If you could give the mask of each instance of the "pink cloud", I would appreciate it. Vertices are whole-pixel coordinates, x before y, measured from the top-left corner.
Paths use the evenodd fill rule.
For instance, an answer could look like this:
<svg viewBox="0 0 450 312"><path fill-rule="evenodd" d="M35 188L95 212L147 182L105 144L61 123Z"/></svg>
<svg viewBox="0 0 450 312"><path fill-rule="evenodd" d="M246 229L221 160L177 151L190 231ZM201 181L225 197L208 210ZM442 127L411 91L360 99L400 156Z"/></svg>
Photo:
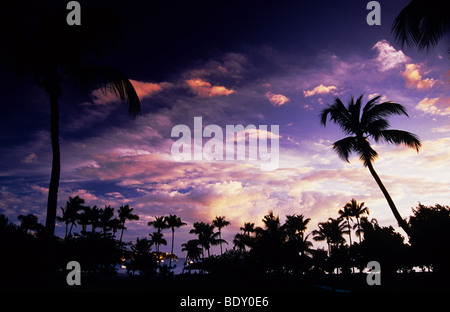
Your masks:
<svg viewBox="0 0 450 312"><path fill-rule="evenodd" d="M422 79L422 66L417 64L406 64L405 69L401 74L406 80L406 86L409 88L415 88L419 90L421 90L430 89L436 82L436 80L429 78Z"/></svg>
<svg viewBox="0 0 450 312"><path fill-rule="evenodd" d="M447 97L443 98L425 98L418 103L415 108L428 114L433 115L450 116L450 97Z"/></svg>
<svg viewBox="0 0 450 312"><path fill-rule="evenodd" d="M223 96L227 96L233 93L235 93L235 91L231 89L227 89L226 87L222 86L212 86L212 84L199 78L195 78L197 79L190 79L186 81L186 82L193 91L200 97L206 97Z"/></svg>
<svg viewBox="0 0 450 312"><path fill-rule="evenodd" d="M290 101L291 100L287 97L281 94L274 94L270 91L265 94L265 97L269 100L272 105L276 106L280 106Z"/></svg>
<svg viewBox="0 0 450 312"><path fill-rule="evenodd" d="M309 97L318 94L327 94L337 90L337 87L332 85L330 86L324 86L323 84L319 84L321 85L317 86L311 90L305 90L303 91L304 97Z"/></svg>

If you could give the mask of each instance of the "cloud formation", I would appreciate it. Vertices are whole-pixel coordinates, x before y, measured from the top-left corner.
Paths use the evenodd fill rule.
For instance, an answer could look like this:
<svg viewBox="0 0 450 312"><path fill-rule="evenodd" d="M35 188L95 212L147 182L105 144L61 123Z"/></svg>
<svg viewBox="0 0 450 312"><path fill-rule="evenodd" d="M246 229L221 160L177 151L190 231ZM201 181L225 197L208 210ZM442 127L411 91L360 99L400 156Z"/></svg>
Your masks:
<svg viewBox="0 0 450 312"><path fill-rule="evenodd" d="M269 100L272 105L276 106L280 106L290 101L291 100L287 97L281 94L273 94L273 93L269 91L270 92L265 93L265 97Z"/></svg>
<svg viewBox="0 0 450 312"><path fill-rule="evenodd" d="M212 86L212 84L199 78L195 78L197 79L190 79L186 81L186 82L191 89L200 97L206 97L223 96L227 96L233 93L235 93L235 91L231 89L227 89L226 87L222 86Z"/></svg>
<svg viewBox="0 0 450 312"><path fill-rule="evenodd" d="M311 90L304 90L303 93L304 97L310 97L317 94L327 94L337 90L337 87L332 85L328 86L324 86L323 84L319 84L321 85L317 86Z"/></svg>
<svg viewBox="0 0 450 312"><path fill-rule="evenodd" d="M436 83L436 79L428 78L422 79L422 66L417 64L406 64L405 69L401 74L406 80L406 86L409 88L414 88L420 90L430 89Z"/></svg>
<svg viewBox="0 0 450 312"><path fill-rule="evenodd" d="M371 48L377 50L378 54L375 60L378 65L378 69L383 72L398 67L398 66L407 62L411 59L408 57L400 50L396 51L394 47L390 45L388 41L383 39L379 41Z"/></svg>
<svg viewBox="0 0 450 312"><path fill-rule="evenodd" d="M446 97L442 98L436 97L438 98L425 98L418 103L415 108L426 113L431 115L450 116L450 97Z"/></svg>

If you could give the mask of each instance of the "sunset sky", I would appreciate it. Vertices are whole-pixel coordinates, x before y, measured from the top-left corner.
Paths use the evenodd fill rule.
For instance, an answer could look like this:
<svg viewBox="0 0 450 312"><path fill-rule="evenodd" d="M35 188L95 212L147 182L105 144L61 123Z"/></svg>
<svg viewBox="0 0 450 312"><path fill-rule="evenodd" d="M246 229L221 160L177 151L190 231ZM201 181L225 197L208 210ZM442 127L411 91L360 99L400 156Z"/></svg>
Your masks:
<svg viewBox="0 0 450 312"><path fill-rule="evenodd" d="M262 225L261 218L271 210L284 221L285 214L303 214L311 220L307 233L316 228L317 223L339 215L337 211L353 198L366 203L372 217L382 225L398 227L384 197L369 172L355 155L348 164L340 160L330 145L345 135L334 125L321 126L318 114L337 96L345 102L364 93L364 102L380 93L383 100L396 102L405 106L410 117L391 117L391 128L409 131L419 135L423 145L420 151L378 143L373 145L380 156L373 164L404 218L412 215L411 209L420 202L426 205L450 204L450 112L448 38L429 51L418 51L415 46L400 46L391 32L393 20L408 1L381 1L381 26L368 26L366 1L278 1L267 4L242 5L238 2L184 4L172 7L129 1L111 7L125 16L125 35L117 45L100 63L116 66L130 78L142 102L142 116L133 121L128 118L126 109L113 94L103 94L99 89L83 95L74 87L67 86L60 100L61 120L61 176L58 207L64 206L69 197L79 195L90 205L118 207L128 203L141 218L127 224L124 240L134 240L155 231L146 225L155 216L176 214L189 225L177 230L175 252L180 255L180 244L196 237L188 233L195 221L211 222L215 216L225 216L232 224L222 231L231 249L233 236L246 221ZM35 86L31 78L11 78L2 68L0 72L2 81L0 127L0 212L15 222L20 214L34 213L44 224L51 165L49 99L44 91ZM171 156L171 148L176 139L171 137L171 129L178 124L184 124L193 129L194 117L202 117L203 125L217 124L225 131L226 125L279 125L279 169L263 172L258 161L197 161L175 162ZM64 235L64 224L57 224L57 235ZM161 250L170 251L170 231L165 230L169 245Z"/></svg>

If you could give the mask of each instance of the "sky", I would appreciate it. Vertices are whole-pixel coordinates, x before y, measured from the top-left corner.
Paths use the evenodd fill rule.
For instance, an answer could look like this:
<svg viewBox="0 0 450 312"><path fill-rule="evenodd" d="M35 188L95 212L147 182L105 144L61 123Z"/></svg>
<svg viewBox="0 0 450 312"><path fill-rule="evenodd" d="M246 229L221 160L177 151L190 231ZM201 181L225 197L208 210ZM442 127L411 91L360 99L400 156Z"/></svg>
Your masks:
<svg viewBox="0 0 450 312"><path fill-rule="evenodd" d="M286 215L301 214L311 219L306 234L331 217L338 218L338 210L353 198L366 204L370 211L370 218L376 218L381 225L392 226L402 234L383 195L370 174L355 155L344 163L332 149L332 143L344 137L337 126L330 123L323 127L318 116L323 108L338 96L345 104L353 97L364 95L364 102L379 94L383 100L404 104L410 117L391 117L391 128L409 131L418 135L423 143L420 151L373 142L373 147L379 154L374 166L404 218L410 216L418 203L449 205L450 175L450 114L448 37L430 51L418 51L415 46L401 46L391 32L393 20L409 1L381 1L381 25L368 26L366 1L282 1L241 3L237 1L182 3L170 6L161 2L142 3L132 0L125 3L104 2L110 9L124 15L123 33L117 45L97 62L117 67L130 79L141 101L142 115L133 121L128 118L126 108L114 94L95 90L84 93L69 85L65 86L60 102L61 176L57 207L64 206L69 197L80 196L90 205L119 207L128 203L140 217L139 221L127 222L123 240L129 241L148 236L154 230L146 225L157 216L175 214L188 224L176 231L175 253L181 256L180 245L196 236L188 233L195 221L211 222L215 216L225 216L232 224L221 231L232 249L233 236L246 221L262 226L261 219L271 210L284 221ZM44 224L51 163L49 99L45 92L34 84L30 77L13 77L1 68L0 118L0 212L16 223L18 215L32 213ZM202 117L202 126L216 125L225 132L227 125L267 125L267 133L279 141L279 164L274 170L262 170L260 160L194 160L176 161L171 154L172 146L179 138L170 136L175 125L186 125L194 133L194 117ZM64 224L57 223L56 235L64 236ZM170 251L170 229L165 234L169 244L161 250ZM279 134L271 133L271 126L279 126ZM220 248L212 246L212 252L217 254ZM203 145L211 139L203 138Z"/></svg>

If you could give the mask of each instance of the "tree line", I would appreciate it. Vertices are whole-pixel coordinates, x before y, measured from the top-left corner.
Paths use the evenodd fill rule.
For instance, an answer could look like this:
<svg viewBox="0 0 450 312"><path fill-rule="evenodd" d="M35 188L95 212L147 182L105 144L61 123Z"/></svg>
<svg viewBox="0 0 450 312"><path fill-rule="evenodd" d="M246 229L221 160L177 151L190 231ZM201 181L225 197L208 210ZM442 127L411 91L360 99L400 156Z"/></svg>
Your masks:
<svg viewBox="0 0 450 312"><path fill-rule="evenodd" d="M448 242L450 238L450 207L441 205L427 206L420 204L412 210L413 214L406 223L409 229L408 241L391 226L380 226L375 218L369 219L369 208L353 199L337 211L337 216L318 223L316 228L307 234L311 219L301 214L286 215L284 223L271 211L262 218L262 227L246 221L232 240L232 247L224 252L222 247L230 243L222 238L222 230L231 223L223 216L218 216L211 222L194 222L189 232L197 237L181 244L186 260L185 267L188 272L193 269L214 274L266 274L270 275L341 274L346 275L362 271L368 262L374 260L380 262L384 273L411 272L413 267L420 267L423 271L434 272L445 276L449 274L448 264L450 260ZM113 276L119 264L126 265L129 274L134 275L137 271L143 278L171 274L175 235L176 229L188 225L175 215L158 216L146 224L156 230L147 237L137 238L135 242L123 242L123 232L127 229L125 225L140 218L129 205L121 206L114 215L115 209L109 206L102 208L86 206L82 197L69 197L58 218L65 226L64 238L54 236L56 256L53 265L55 271L62 271L68 261L76 260L81 263L83 271L92 276ZM43 228L35 215L19 215L19 225L9 221L4 215L0 215L0 247L6 254L1 260L2 267L10 268L9 272L28 274L40 270L45 255ZM171 235L170 253L164 253L170 264L162 265L163 254L160 247L168 245L163 233L164 229L170 229ZM211 255L211 246L220 246L220 255ZM326 247L313 249L313 241L326 243Z"/></svg>

